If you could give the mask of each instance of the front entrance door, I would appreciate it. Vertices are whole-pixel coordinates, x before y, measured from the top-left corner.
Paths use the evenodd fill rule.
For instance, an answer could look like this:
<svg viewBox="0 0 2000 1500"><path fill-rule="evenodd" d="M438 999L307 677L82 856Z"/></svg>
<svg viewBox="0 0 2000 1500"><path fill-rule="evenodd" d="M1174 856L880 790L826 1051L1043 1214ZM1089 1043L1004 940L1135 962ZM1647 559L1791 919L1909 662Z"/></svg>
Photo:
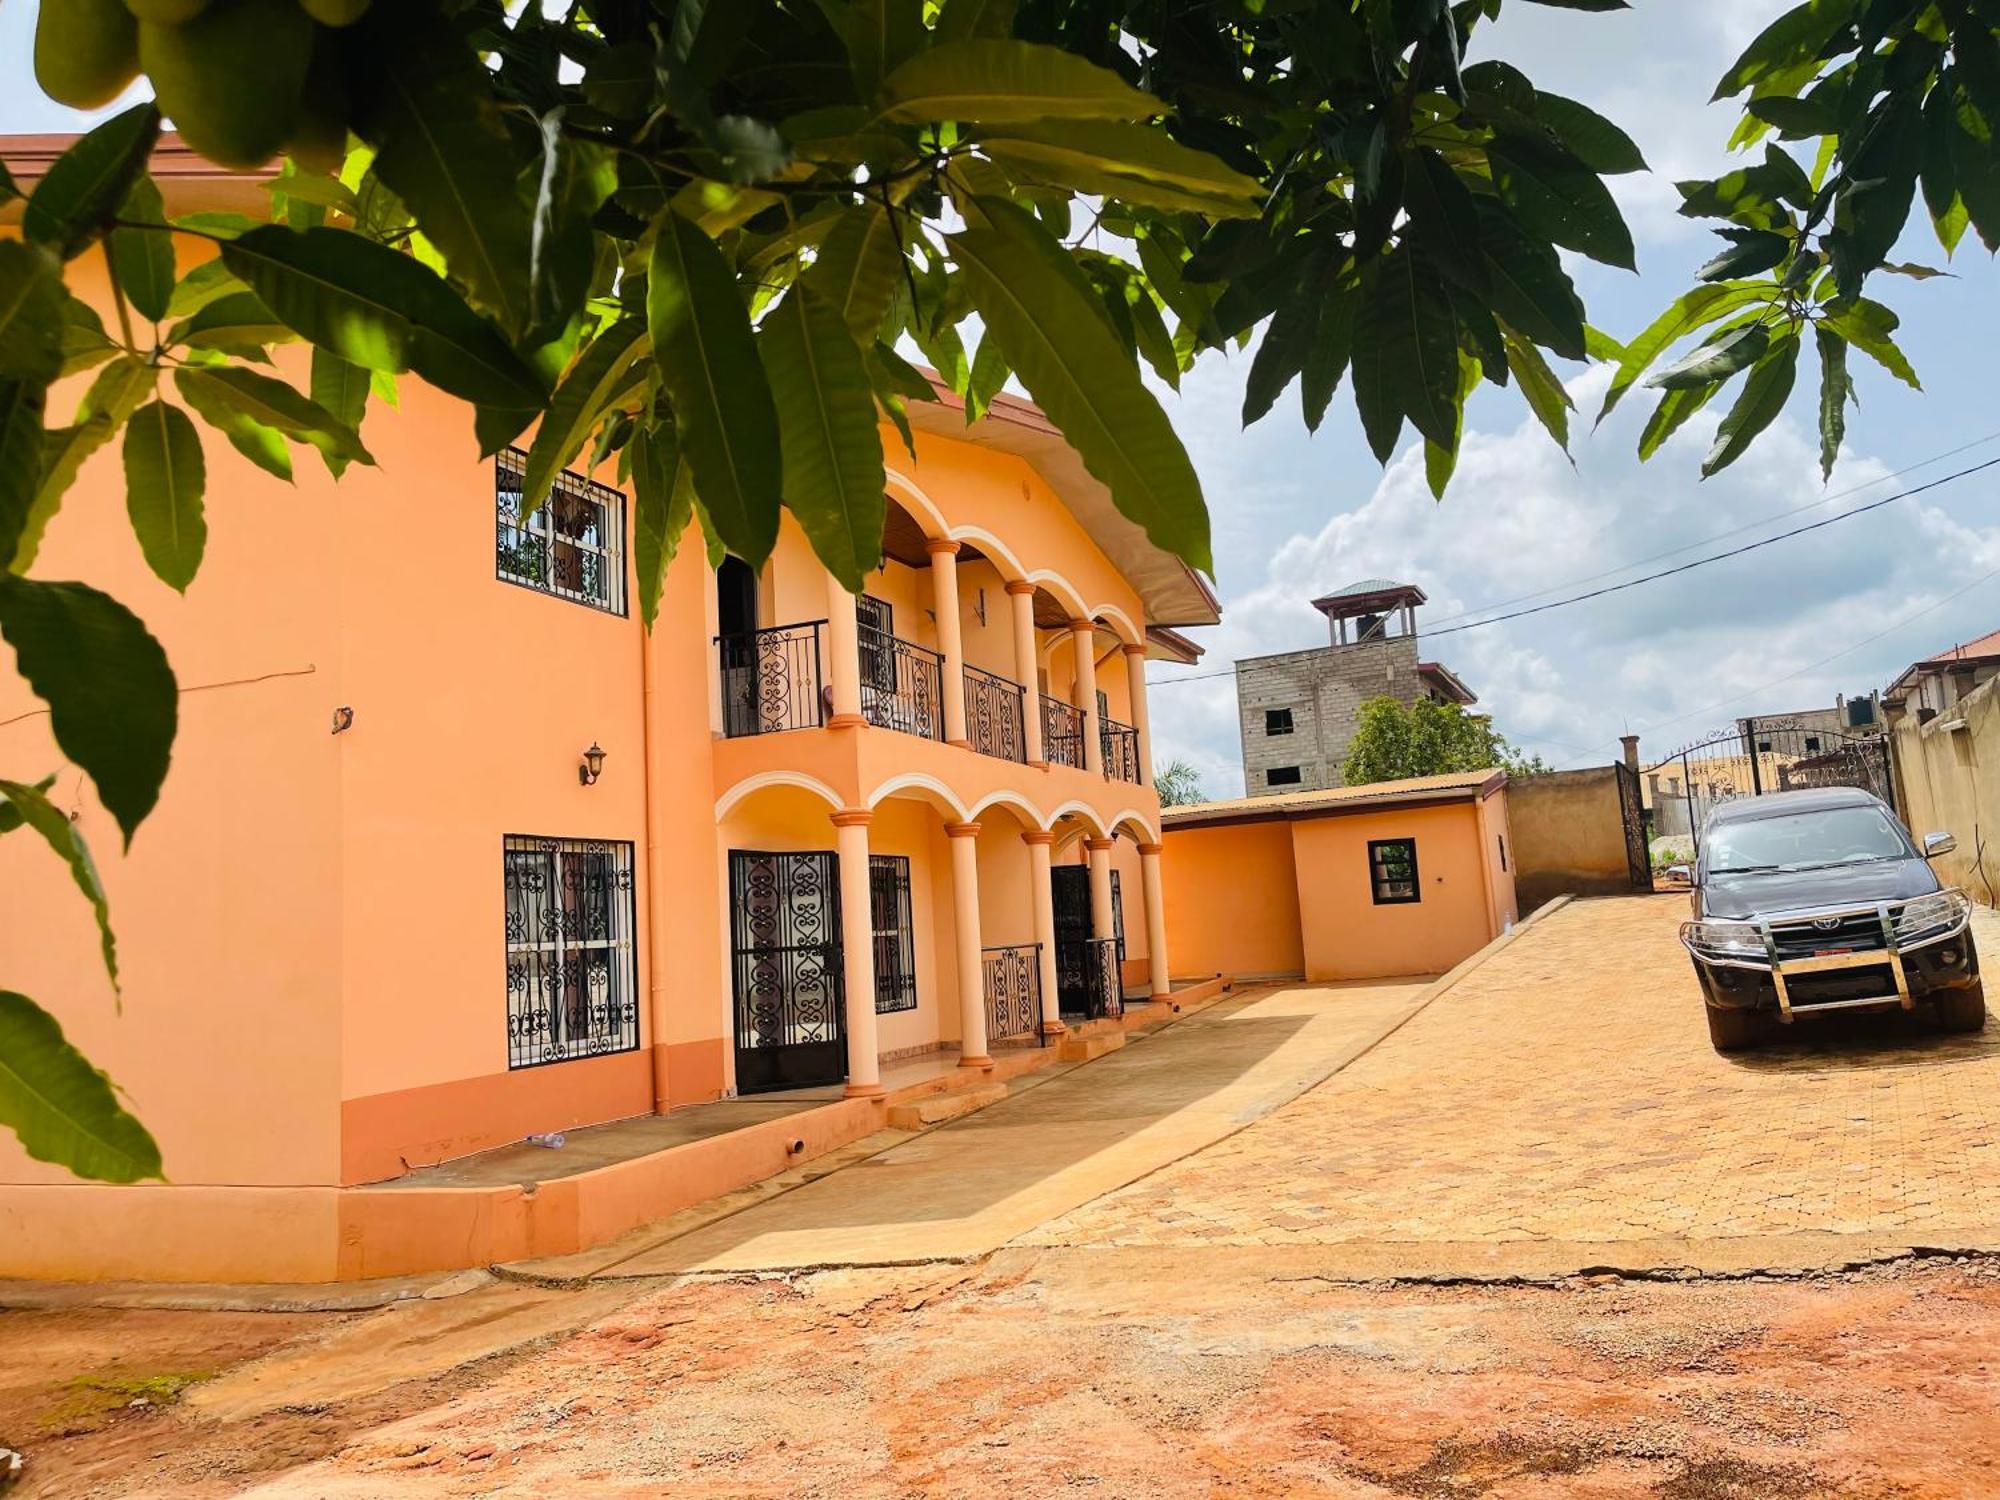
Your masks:
<svg viewBox="0 0 2000 1500"><path fill-rule="evenodd" d="M1059 1003L1061 1012L1080 1016L1090 1011L1088 945L1093 933L1088 866L1064 865L1051 870ZM1118 961L1122 964L1126 950L1119 871L1111 871L1113 923Z"/></svg>
<svg viewBox="0 0 2000 1500"><path fill-rule="evenodd" d="M846 1077L841 930L837 856L829 851L771 852L732 850L729 856L735 1016L736 1081L739 1094L838 1083Z"/></svg>

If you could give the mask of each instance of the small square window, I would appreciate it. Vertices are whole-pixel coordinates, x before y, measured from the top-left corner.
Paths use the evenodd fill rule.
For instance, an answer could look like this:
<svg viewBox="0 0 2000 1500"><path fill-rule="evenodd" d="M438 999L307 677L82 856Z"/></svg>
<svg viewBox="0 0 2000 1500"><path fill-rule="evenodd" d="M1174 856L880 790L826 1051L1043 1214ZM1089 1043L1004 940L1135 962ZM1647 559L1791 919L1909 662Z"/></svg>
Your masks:
<svg viewBox="0 0 2000 1500"><path fill-rule="evenodd" d="M1772 750L1772 742L1768 740L1761 740L1757 742L1757 750L1761 753L1770 753Z"/></svg>
<svg viewBox="0 0 2000 1500"><path fill-rule="evenodd" d="M1293 710L1289 708L1279 708L1265 710L1265 732L1268 737L1294 734Z"/></svg>
<svg viewBox="0 0 2000 1500"><path fill-rule="evenodd" d="M1821 739L1817 736L1807 736L1804 741L1805 752L1812 753L1820 752L1821 747Z"/></svg>
<svg viewBox="0 0 2000 1500"><path fill-rule="evenodd" d="M1368 848L1372 894L1375 904L1402 904L1415 903L1421 900L1416 850L1414 839L1369 841Z"/></svg>
<svg viewBox="0 0 2000 1500"><path fill-rule="evenodd" d="M531 517L522 518L526 454L510 447L496 456L496 575L499 579L621 616L626 613L624 562L624 496L618 491L565 470L557 475L548 497Z"/></svg>
<svg viewBox="0 0 2000 1500"><path fill-rule="evenodd" d="M1301 768L1297 766L1268 768L1265 774L1267 786L1298 785L1302 784Z"/></svg>

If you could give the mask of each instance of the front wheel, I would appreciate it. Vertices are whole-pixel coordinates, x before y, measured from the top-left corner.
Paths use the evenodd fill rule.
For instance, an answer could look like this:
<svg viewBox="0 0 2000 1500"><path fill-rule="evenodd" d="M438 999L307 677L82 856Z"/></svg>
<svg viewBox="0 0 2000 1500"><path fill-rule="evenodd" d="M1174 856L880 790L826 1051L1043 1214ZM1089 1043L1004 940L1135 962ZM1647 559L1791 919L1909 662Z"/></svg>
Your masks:
<svg viewBox="0 0 2000 1500"><path fill-rule="evenodd" d="M1709 1033L1714 1049L1719 1052L1739 1051L1755 1045L1763 1039L1767 1030L1762 1016L1751 1010L1718 1008L1711 1006L1705 1008Z"/></svg>
<svg viewBox="0 0 2000 1500"><path fill-rule="evenodd" d="M1937 1022L1941 1030L1959 1033L1975 1033L1984 1030L1987 1018L1982 984L1976 984L1969 989L1945 991L1939 995L1936 1001Z"/></svg>

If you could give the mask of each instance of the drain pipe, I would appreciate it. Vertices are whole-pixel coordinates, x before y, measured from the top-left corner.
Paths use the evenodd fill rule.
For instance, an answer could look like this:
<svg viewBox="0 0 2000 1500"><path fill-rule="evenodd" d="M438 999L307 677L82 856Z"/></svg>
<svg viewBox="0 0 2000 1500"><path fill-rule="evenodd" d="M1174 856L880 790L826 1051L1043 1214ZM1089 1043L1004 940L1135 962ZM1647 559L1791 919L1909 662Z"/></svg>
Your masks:
<svg viewBox="0 0 2000 1500"><path fill-rule="evenodd" d="M665 966L658 943L663 926L666 885L660 865L663 831L659 823L664 813L656 792L654 753L654 683L652 633L641 616L638 622L640 633L640 668L642 680L642 797L646 834L646 915L647 1011L652 1044L651 1065L655 1114L665 1114L669 1108Z"/></svg>

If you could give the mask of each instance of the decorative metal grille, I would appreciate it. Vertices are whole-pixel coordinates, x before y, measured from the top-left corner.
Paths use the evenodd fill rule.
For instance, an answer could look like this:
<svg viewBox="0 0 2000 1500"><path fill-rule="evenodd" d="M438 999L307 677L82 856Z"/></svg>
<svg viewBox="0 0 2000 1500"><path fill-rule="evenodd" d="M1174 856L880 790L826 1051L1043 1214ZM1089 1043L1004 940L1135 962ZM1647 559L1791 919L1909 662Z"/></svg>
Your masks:
<svg viewBox="0 0 2000 1500"><path fill-rule="evenodd" d="M722 683L724 729L727 737L743 737L819 726L824 722L826 705L821 668L821 620L716 637Z"/></svg>
<svg viewBox="0 0 2000 1500"><path fill-rule="evenodd" d="M934 740L943 738L942 689L942 655L862 623L858 629L861 663L862 710L868 723Z"/></svg>
<svg viewBox="0 0 2000 1500"><path fill-rule="evenodd" d="M782 1087L820 1080L789 1067L785 1052L802 1053L808 1067L823 1065L839 1076L840 1048L844 1039L841 934L837 857L830 851L774 852L731 850L729 855L732 935L739 1087ZM746 1067L746 1059L770 1064L766 1067Z"/></svg>
<svg viewBox="0 0 2000 1500"><path fill-rule="evenodd" d="M557 476L547 500L526 520L522 515L526 454L511 447L496 455L496 576L500 579L622 616L627 612L624 564L625 499L618 491L565 470Z"/></svg>
<svg viewBox="0 0 2000 1500"><path fill-rule="evenodd" d="M1400 904L1415 903L1421 900L1416 848L1414 839L1369 841L1368 850L1372 895L1375 904Z"/></svg>
<svg viewBox="0 0 2000 1500"><path fill-rule="evenodd" d="M1026 759L1025 721L1025 690L1019 683L967 664L964 669L964 685L968 738L972 747L981 753L1018 762Z"/></svg>
<svg viewBox="0 0 2000 1500"><path fill-rule="evenodd" d="M1092 938L1073 945L1071 960L1077 969L1076 979L1082 1000L1082 1014L1089 1019L1116 1017L1122 1014L1122 978L1116 938Z"/></svg>
<svg viewBox="0 0 2000 1500"><path fill-rule="evenodd" d="M639 1038L634 946L633 843L508 835L503 844L509 1068L516 1069L637 1049Z"/></svg>
<svg viewBox="0 0 2000 1500"><path fill-rule="evenodd" d="M1050 765L1063 765L1081 769L1085 766L1083 716L1080 710L1053 697L1044 695L1041 699L1043 711L1044 754Z"/></svg>
<svg viewBox="0 0 2000 1500"><path fill-rule="evenodd" d="M870 861L871 929L873 939L877 1014L913 1011L918 1005L914 957L914 928L911 905L910 862L906 856L872 855Z"/></svg>
<svg viewBox="0 0 2000 1500"><path fill-rule="evenodd" d="M1140 782L1138 739L1136 728L1106 717L1100 720L1100 732L1103 772L1107 779L1114 779L1136 784Z"/></svg>
<svg viewBox="0 0 2000 1500"><path fill-rule="evenodd" d="M983 985L986 1010L986 1028L989 1041L1039 1034L1041 1018L1040 943L986 948L982 956Z"/></svg>

